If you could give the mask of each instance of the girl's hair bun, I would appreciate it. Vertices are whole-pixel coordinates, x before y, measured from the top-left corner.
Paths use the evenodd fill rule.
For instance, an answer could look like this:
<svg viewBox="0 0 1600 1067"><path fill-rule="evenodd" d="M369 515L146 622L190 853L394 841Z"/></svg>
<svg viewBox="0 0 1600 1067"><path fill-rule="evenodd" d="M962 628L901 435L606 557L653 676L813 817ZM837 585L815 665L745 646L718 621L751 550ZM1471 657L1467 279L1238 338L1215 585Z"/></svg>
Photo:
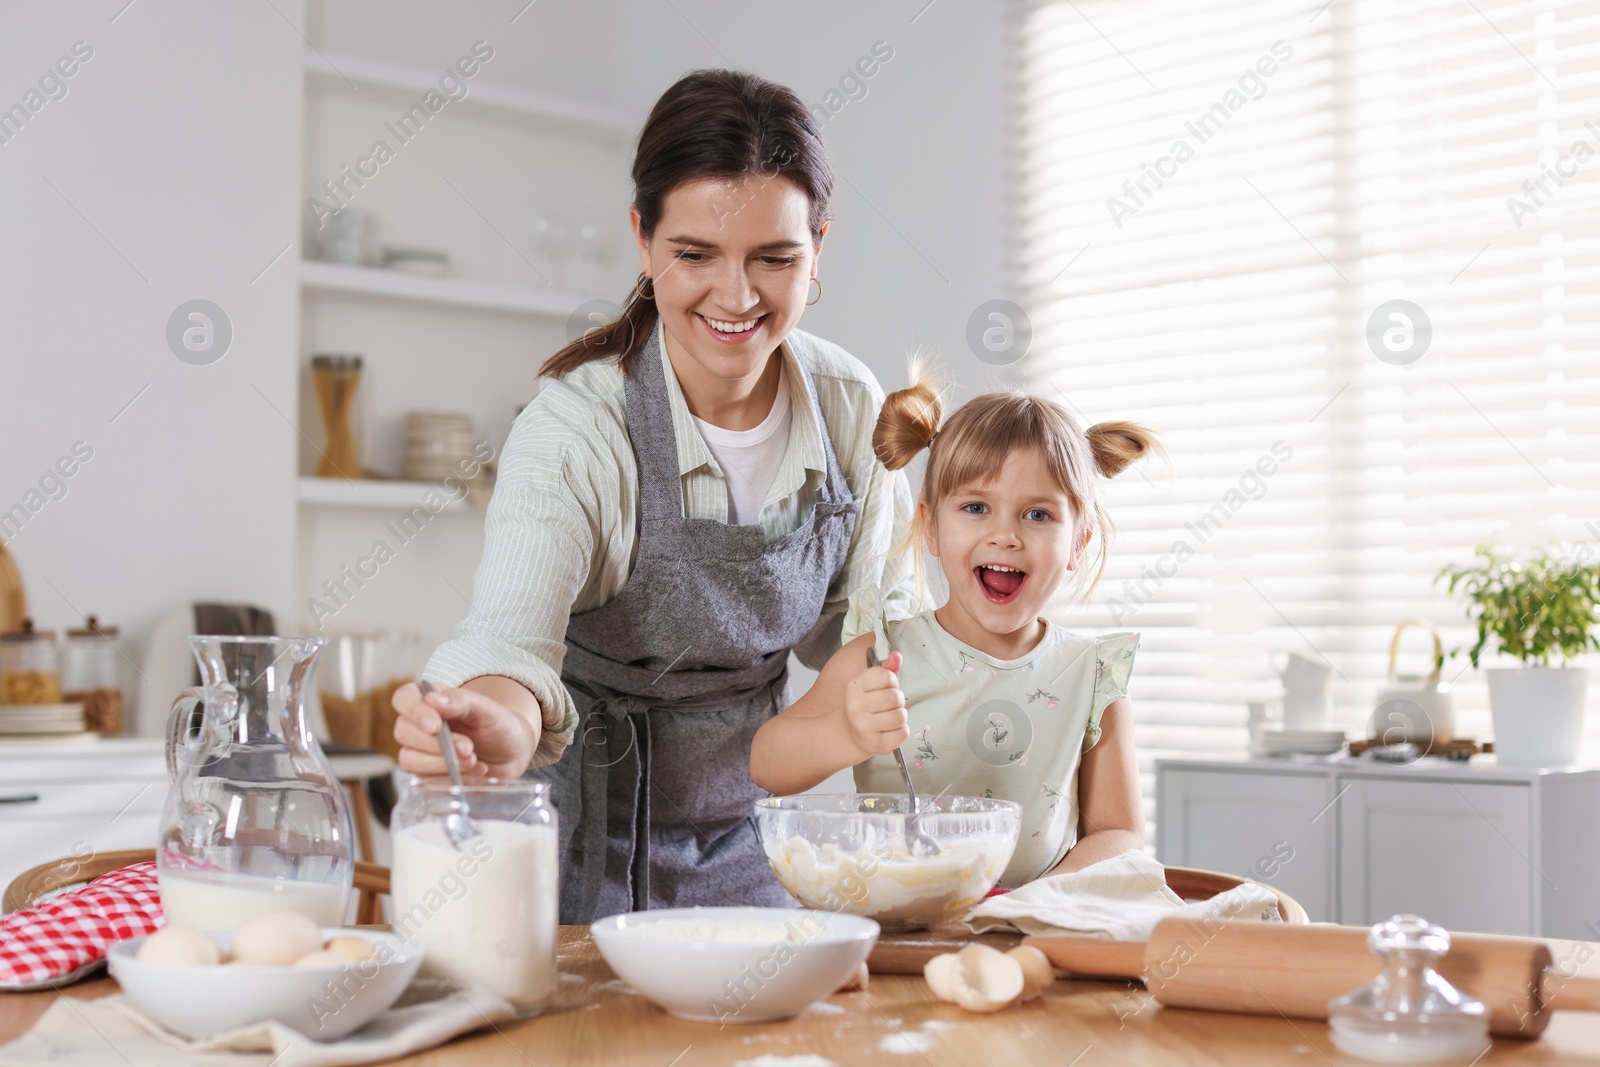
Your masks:
<svg viewBox="0 0 1600 1067"><path fill-rule="evenodd" d="M1092 425L1087 432L1087 437L1096 466L1101 474L1108 478L1115 477L1136 461L1152 453L1162 451L1156 434L1140 424L1127 421L1109 421Z"/></svg>
<svg viewBox="0 0 1600 1067"><path fill-rule="evenodd" d="M874 452L887 470L903 469L920 452L930 446L938 431L943 415L943 403L938 390L919 365L912 364L910 386L891 393L886 397L872 436Z"/></svg>

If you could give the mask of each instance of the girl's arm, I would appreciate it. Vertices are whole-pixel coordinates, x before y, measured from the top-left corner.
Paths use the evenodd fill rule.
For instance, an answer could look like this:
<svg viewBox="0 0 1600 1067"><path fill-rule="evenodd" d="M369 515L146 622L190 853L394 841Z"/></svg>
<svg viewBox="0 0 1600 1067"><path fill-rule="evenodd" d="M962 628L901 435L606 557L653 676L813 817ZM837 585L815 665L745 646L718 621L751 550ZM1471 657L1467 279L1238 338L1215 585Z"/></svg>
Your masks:
<svg viewBox="0 0 1600 1067"><path fill-rule="evenodd" d="M1124 697L1107 706L1100 719L1102 731L1100 740L1083 757L1078 776L1079 816L1078 842L1048 875L1073 872L1131 849L1143 848L1145 838L1141 791L1133 740L1131 701Z"/></svg>
<svg viewBox="0 0 1600 1067"><path fill-rule="evenodd" d="M876 755L892 751L909 737L904 701L895 673L900 665L900 653L892 653L881 667L867 668L866 653L874 638L870 632L854 639L829 658L811 689L791 706L763 725L754 737L751 754L751 776L754 783L776 796L797 793L813 788L833 774Z"/></svg>

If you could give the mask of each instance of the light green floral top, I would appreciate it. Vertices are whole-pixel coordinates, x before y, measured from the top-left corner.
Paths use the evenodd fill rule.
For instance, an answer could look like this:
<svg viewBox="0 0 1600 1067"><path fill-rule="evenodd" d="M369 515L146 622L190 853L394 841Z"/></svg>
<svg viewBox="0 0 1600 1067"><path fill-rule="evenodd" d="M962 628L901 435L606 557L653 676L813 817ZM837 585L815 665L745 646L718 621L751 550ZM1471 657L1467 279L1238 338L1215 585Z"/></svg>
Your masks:
<svg viewBox="0 0 1600 1067"><path fill-rule="evenodd" d="M1018 845L999 883L1010 889L1040 877L1060 863L1077 839L1078 813L1077 773L1081 755L1100 739L1100 716L1111 702L1125 696L1140 635L1128 632L1094 638L1072 633L1045 620L1045 634L1033 651L1015 660L998 660L948 634L929 609L912 618L885 623L875 590L865 588L852 596L843 627L843 641L874 631L880 658L898 650L904 659L898 680L906 698L912 736L903 748L917 793L995 797L1019 802L1023 810ZM904 787L891 754L872 758L854 767L855 785L860 792L902 792Z"/></svg>

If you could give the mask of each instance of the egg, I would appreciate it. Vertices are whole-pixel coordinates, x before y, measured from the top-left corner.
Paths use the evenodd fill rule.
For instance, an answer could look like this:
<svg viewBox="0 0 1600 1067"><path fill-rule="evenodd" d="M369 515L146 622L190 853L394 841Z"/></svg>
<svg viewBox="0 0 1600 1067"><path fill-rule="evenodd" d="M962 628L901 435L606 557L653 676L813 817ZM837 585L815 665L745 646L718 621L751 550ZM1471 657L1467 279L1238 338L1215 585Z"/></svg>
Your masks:
<svg viewBox="0 0 1600 1067"><path fill-rule="evenodd" d="M240 924L234 932L232 942L233 963L250 965L291 965L305 955L322 949L321 930L312 919L300 913L277 911L257 915Z"/></svg>
<svg viewBox="0 0 1600 1067"><path fill-rule="evenodd" d="M141 946L135 958L142 962L189 965L214 965L220 961L221 954L215 943L202 932L182 927L167 927L149 936Z"/></svg>
<svg viewBox="0 0 1600 1067"><path fill-rule="evenodd" d="M324 951L338 954L348 961L354 963L359 963L375 955L375 950L372 943L360 937L346 935L334 938L327 942Z"/></svg>
<svg viewBox="0 0 1600 1067"><path fill-rule="evenodd" d="M348 957L336 951L324 950L317 950L306 954L294 962L293 967L298 968L339 968L347 966L351 963Z"/></svg>

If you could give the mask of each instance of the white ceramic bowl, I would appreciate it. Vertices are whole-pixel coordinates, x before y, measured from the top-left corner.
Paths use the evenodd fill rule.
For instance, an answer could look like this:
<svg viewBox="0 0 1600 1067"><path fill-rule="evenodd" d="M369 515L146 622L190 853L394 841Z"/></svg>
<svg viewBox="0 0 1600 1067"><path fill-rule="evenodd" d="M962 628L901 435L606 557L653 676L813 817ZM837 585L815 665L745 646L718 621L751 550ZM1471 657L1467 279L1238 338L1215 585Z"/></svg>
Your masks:
<svg viewBox="0 0 1600 1067"><path fill-rule="evenodd" d="M323 942L336 936L355 936L375 944L376 960L325 968L224 964L198 966L140 961L135 957L145 937L112 944L108 954L109 971L132 1002L151 1019L180 1035L193 1040L274 1019L316 1041L334 1041L354 1032L391 1006L411 982L425 954L421 947L396 935L345 928L323 928ZM222 950L230 944L231 931L207 932ZM323 985L331 980L336 983L333 995Z"/></svg>
<svg viewBox="0 0 1600 1067"><path fill-rule="evenodd" d="M630 913L600 920L590 927L599 950L617 975L644 996L679 1018L711 1022L759 1022L792 1017L839 988L868 957L881 930L876 922L853 915L777 908L739 907L698 907Z"/></svg>

